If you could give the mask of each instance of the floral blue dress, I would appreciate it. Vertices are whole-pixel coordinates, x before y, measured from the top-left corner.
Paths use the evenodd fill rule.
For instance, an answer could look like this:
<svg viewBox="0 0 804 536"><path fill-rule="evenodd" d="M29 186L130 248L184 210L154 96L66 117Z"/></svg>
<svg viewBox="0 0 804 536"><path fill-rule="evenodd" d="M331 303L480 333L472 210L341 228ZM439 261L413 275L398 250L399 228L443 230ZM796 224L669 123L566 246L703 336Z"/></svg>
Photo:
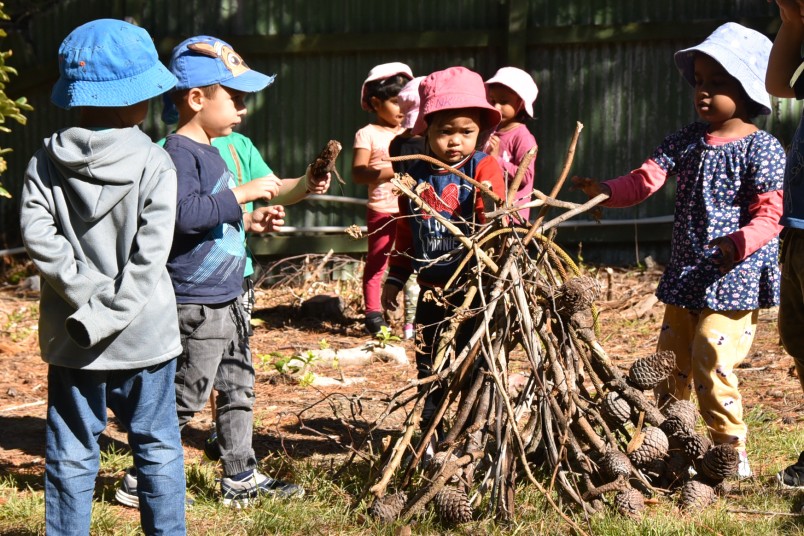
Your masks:
<svg viewBox="0 0 804 536"><path fill-rule="evenodd" d="M677 186L670 261L661 279L656 294L662 302L693 310L707 308L720 311L757 309L778 305L780 280L778 260L778 237L773 239L722 275L712 260L707 245L711 240L734 233L751 221L749 208L759 194L782 189L785 163L785 152L778 140L767 132L759 130L741 139L715 146L705 143L706 123L693 123L666 138L651 157L668 175L677 174Z"/></svg>

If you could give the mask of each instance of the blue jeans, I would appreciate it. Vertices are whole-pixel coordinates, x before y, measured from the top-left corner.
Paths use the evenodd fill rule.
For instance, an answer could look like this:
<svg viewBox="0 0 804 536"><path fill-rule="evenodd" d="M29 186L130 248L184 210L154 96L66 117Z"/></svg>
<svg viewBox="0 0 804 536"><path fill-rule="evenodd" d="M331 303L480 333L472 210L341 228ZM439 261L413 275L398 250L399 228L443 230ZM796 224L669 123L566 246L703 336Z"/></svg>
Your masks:
<svg viewBox="0 0 804 536"><path fill-rule="evenodd" d="M48 399L46 443L45 502L46 531L48 535L89 535L93 493L100 464L99 437L107 425L107 407L112 410L128 432L128 440L139 476L138 483L141 525L145 535L182 535L186 533L184 516L185 486L183 455L176 414L173 384L177 360L172 360L144 369L101 371L74 369L50 365L48 372Z"/></svg>
<svg viewBox="0 0 804 536"><path fill-rule="evenodd" d="M214 387L217 392L217 415L216 424L224 475L230 476L256 468L256 459L252 446L254 387L255 375L248 343L247 326L242 300L237 299L218 305L178 304L178 313L183 353L179 357L175 381L176 403L180 428L186 425L196 413L204 408Z"/></svg>

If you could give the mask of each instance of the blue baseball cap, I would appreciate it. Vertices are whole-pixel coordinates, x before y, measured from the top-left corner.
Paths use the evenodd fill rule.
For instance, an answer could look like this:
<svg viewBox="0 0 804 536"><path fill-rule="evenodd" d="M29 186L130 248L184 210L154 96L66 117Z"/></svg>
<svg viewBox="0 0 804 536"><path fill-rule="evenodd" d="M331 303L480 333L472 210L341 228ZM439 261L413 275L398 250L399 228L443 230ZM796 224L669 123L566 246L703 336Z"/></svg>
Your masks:
<svg viewBox="0 0 804 536"><path fill-rule="evenodd" d="M173 49L168 69L179 79L175 90L182 90L218 84L228 88L249 93L262 90L274 81L275 76L268 76L250 69L243 60L228 43L214 37L201 35L187 39Z"/></svg>
<svg viewBox="0 0 804 536"><path fill-rule="evenodd" d="M171 89L176 83L176 77L160 62L155 46L147 31L124 21L112 19L99 19L80 26L72 31L61 44L58 52L60 76L52 90L51 101L57 106L67 109L80 106L107 107L120 107L132 105L159 95Z"/></svg>

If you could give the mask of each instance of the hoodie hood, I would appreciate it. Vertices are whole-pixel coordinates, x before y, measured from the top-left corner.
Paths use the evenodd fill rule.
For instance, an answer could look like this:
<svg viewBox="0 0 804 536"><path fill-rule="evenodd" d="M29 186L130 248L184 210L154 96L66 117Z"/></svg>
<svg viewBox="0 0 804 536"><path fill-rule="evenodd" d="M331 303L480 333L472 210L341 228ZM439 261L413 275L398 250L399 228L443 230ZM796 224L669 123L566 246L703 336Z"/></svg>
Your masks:
<svg viewBox="0 0 804 536"><path fill-rule="evenodd" d="M153 142L137 127L118 129L93 130L77 127L72 127L55 133L44 141L44 148L54 166L63 179L61 186L75 213L85 222L94 222L103 217L126 196L133 186L137 175L132 171L143 168L142 156Z"/></svg>

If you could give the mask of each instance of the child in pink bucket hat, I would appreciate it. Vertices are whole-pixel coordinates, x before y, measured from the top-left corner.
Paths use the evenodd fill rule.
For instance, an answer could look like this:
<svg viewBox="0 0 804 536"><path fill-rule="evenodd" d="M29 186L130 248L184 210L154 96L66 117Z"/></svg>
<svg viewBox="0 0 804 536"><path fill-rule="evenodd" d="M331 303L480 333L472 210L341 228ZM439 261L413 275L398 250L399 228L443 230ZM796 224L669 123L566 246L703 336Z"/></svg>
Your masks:
<svg viewBox="0 0 804 536"><path fill-rule="evenodd" d="M455 309L464 299L463 291L451 292L441 300L424 299L427 290L442 289L467 253L459 241L434 218L422 210L406 197L400 195L395 250L391 257L389 272L383 291L383 306L392 312L397 306L397 297L405 282L414 271L418 271L417 281L422 290L416 308L415 322L418 327L416 342L416 359L419 379L433 375L432 364L438 350L435 346ZM421 83L419 114L413 132L425 135L427 153L481 183L488 183L496 194L505 196L502 171L495 158L475 149L481 134L494 129L500 120L500 113L487 102L484 84L481 75L462 67L454 67L428 75ZM418 182L414 188L428 205L468 235L475 233L475 226L484 223L483 203L477 188L449 169L420 160L407 171ZM443 398L443 390L437 386L427 396L421 422L425 430ZM468 342L472 327L466 322L454 337L456 356ZM472 263L467 263L466 272L473 269ZM461 283L456 283L453 288L461 288ZM433 389L429 384L421 388Z"/></svg>
<svg viewBox="0 0 804 536"><path fill-rule="evenodd" d="M484 150L495 157L505 172L507 185L515 177L519 166L529 150L537 146L536 140L527 127L526 122L533 117L533 104L538 94L538 88L532 77L526 72L515 67L502 67L489 79L485 82L489 102L500 111L502 118L495 132L489 139ZM534 186L535 156L530 162L517 189L516 198L519 205L529 202ZM518 213L526 223L529 218L530 208L523 208Z"/></svg>

